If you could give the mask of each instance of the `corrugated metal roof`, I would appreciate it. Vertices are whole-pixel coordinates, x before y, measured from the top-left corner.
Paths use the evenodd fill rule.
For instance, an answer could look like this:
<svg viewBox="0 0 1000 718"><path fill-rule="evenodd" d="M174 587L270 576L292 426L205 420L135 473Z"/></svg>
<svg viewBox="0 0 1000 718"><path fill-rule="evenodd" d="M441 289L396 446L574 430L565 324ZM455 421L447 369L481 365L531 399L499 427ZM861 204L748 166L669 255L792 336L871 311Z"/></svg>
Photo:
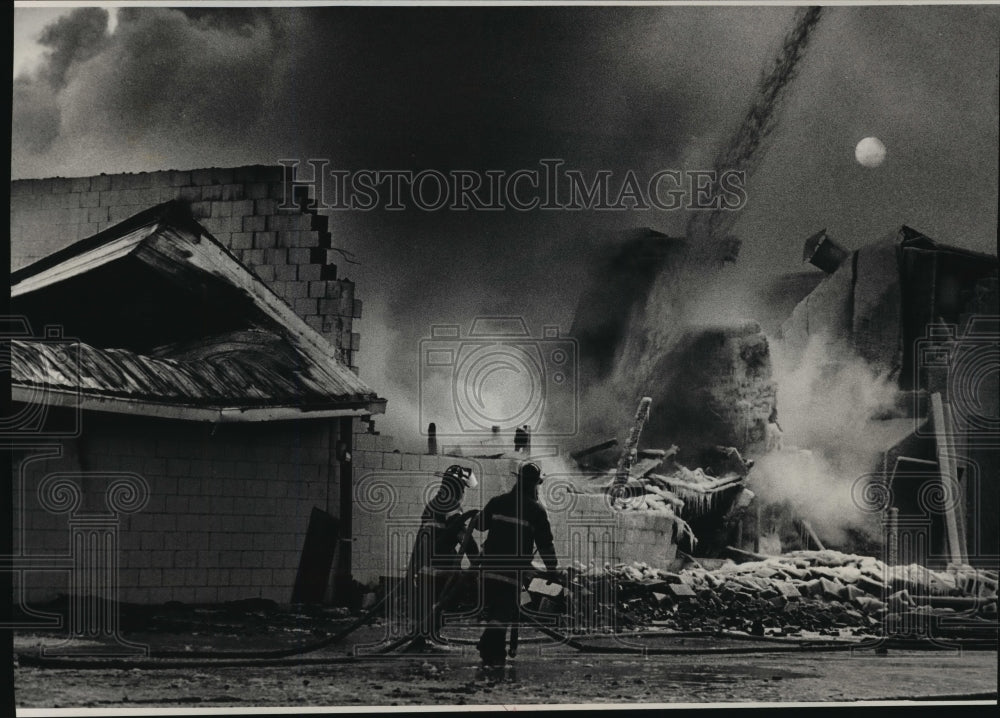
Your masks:
<svg viewBox="0 0 1000 718"><path fill-rule="evenodd" d="M318 372L300 357L299 366L292 366L288 357L275 356L265 344L258 350L248 349L229 351L218 355L188 360L145 356L119 349L102 349L75 342L12 339L11 344L11 379L14 386L179 404L211 407L327 405L332 402L362 402L373 398L372 393L359 393L351 386Z"/></svg>

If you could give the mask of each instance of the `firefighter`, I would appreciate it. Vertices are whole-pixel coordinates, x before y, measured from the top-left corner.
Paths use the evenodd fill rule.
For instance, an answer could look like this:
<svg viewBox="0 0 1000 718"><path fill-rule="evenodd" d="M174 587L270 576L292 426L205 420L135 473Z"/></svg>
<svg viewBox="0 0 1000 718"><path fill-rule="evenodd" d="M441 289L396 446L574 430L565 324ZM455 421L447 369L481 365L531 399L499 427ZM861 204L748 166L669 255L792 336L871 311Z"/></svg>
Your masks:
<svg viewBox="0 0 1000 718"><path fill-rule="evenodd" d="M478 481L472 469L458 465L453 465L439 475L441 482L437 492L426 505L421 517L421 525L414 543L409 566L409 581L414 590L411 602L411 617L414 621L416 635L411 647L418 648L426 646L428 641L435 641L439 635L442 594L450 576L461 568L462 548L473 558L478 554L478 547L466 530L466 523L475 511L463 512L461 503L466 490L478 487Z"/></svg>
<svg viewBox="0 0 1000 718"><path fill-rule="evenodd" d="M507 628L518 621L520 609L520 596L527 574L534 571L532 561L536 547L549 574L555 575L558 567L548 515L538 498L538 491L544 476L538 464L531 462L523 464L517 475L517 480L511 491L491 499L479 515L474 528L487 533L479 563L483 571L483 590L485 614L488 624L477 645L484 667L502 667L506 661L506 642Z"/></svg>

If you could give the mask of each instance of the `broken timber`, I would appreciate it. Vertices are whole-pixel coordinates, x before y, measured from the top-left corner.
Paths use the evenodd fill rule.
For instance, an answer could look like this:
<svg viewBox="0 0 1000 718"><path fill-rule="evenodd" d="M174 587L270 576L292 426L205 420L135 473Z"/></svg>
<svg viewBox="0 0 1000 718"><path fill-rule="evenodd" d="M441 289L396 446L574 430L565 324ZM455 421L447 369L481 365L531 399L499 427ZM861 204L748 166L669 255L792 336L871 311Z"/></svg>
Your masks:
<svg viewBox="0 0 1000 718"><path fill-rule="evenodd" d="M615 478L612 487L613 492L620 492L628 480L631 467L636 455L638 442L645 423L650 415L651 397L643 397L640 402L635 415L633 425L630 429L619 461Z"/></svg>
<svg viewBox="0 0 1000 718"><path fill-rule="evenodd" d="M957 565L965 565L963 546L961 542L953 497L962 497L957 478L957 470L954 464L954 459L949 440L951 427L945 421L945 407L940 393L936 392L931 395L931 404L942 490L942 505L947 533L948 552L951 562Z"/></svg>

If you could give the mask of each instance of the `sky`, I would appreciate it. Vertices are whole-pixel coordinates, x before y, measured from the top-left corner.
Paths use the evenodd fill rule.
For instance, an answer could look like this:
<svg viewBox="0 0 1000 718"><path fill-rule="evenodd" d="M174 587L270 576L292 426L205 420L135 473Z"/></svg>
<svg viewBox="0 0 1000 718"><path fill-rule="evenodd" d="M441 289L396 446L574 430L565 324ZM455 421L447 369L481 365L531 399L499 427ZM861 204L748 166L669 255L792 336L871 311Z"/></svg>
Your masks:
<svg viewBox="0 0 1000 718"><path fill-rule="evenodd" d="M535 169L542 158L562 158L568 167L648 177L657 171L709 169L714 154L740 123L761 72L770 64L795 13L790 7L278 8L229 9L191 8L22 8L15 10L12 176L18 178L275 163L280 159L321 158L342 169ZM774 274L801 270L802 240L823 228L848 249L858 247L905 223L944 243L996 252L1000 6L891 7L827 7L801 62L758 170L746 183L747 204L733 230L743 243L732 281L745 289ZM342 265L363 300L361 375L390 401L386 429L402 436L413 429L420 342L435 322L467 325L477 314L520 314L533 331L548 323L568 330L595 251L639 226L681 236L688 216L683 210L428 212L412 207L404 211L335 212L330 219L336 245L352 252L359 263ZM884 164L870 169L855 162L854 147L865 136L878 136L888 149Z"/></svg>

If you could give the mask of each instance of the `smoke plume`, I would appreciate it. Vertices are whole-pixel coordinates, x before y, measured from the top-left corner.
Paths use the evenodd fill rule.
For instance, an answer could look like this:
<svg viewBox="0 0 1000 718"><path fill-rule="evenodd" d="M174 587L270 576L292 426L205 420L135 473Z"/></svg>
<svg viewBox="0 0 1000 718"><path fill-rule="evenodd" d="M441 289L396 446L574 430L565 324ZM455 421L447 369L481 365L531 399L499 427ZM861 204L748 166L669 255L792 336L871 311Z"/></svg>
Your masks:
<svg viewBox="0 0 1000 718"><path fill-rule="evenodd" d="M833 344L827 336L813 335L801 354L792 354L777 341L771 342L774 375L778 383L778 422L783 432L783 448L760 457L751 475L751 487L764 504L788 502L798 517L810 522L821 538L835 545L843 542L846 528L868 531L871 517L861 511L852 498L851 489L856 480L875 469L879 455L886 447L886 430L892 423L873 421L872 417L884 414L894 405L897 389L893 381L877 372L846 348Z"/></svg>
<svg viewBox="0 0 1000 718"><path fill-rule="evenodd" d="M647 392L646 386L652 380L651 373L659 358L668 353L686 329L686 307L696 301L706 285L712 283L718 271L726 262L735 260L739 244L728 233L738 217L738 212L721 208L713 211L694 212L686 225L687 253L682 261L669 264L650 292L644 307L632 320L613 381L624 395ZM727 170L744 172L748 179L759 163L766 146L766 140L776 125L782 102L804 53L808 41L820 18L821 8L801 8L797 13L794 26L785 38L773 66L763 74L749 108L738 128L716 157L714 164L717 177ZM712 191L718 197L718 185ZM639 389L630 391L638 383Z"/></svg>

